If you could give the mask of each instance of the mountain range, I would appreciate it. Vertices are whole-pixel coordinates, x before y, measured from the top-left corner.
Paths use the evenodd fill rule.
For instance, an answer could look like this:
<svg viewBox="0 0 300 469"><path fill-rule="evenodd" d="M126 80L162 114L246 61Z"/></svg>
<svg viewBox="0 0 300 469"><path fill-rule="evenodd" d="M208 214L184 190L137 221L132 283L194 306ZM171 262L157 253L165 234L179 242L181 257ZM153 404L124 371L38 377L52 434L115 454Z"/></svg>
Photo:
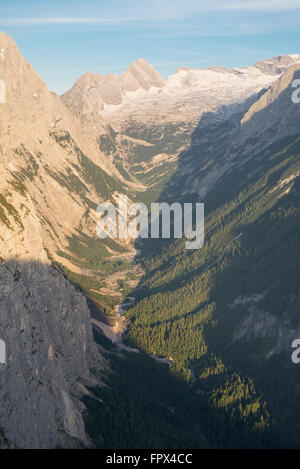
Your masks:
<svg viewBox="0 0 300 469"><path fill-rule="evenodd" d="M0 116L0 338L6 342L7 362L0 365L0 443L2 448L109 447L299 447L299 370L291 361L291 344L300 334L298 277L299 235L299 106L292 101L293 81L300 78L300 55L278 56L250 66L231 70L215 66L204 69L180 69L165 80L145 59L136 60L120 77L111 74L103 76L89 72L76 80L74 86L60 97L51 91L21 54L12 38L0 32L0 78L2 82ZM184 249L184 240L98 240L96 233L98 203L115 200L118 193L126 194L130 200L150 204L155 201L205 202L205 243L202 249L191 252ZM120 321L118 306L129 295L135 298L123 311L122 343L110 341Z"/></svg>

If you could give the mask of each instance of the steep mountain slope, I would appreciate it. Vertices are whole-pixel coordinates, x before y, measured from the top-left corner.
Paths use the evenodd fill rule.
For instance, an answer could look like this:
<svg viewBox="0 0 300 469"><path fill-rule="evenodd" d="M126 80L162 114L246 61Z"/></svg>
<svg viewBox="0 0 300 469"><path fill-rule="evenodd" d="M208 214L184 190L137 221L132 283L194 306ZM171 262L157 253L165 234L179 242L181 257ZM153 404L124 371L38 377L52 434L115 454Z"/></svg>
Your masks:
<svg viewBox="0 0 300 469"><path fill-rule="evenodd" d="M247 428L251 430L246 439L235 437L219 444L227 446L257 447L259 439L265 438L264 446L299 447L299 420L300 410L298 396L300 379L299 368L291 362L292 342L300 336L299 311L299 218L300 196L299 188L300 162L299 129L300 107L292 102L293 80L300 78L300 66L293 66L244 113L237 114L226 121L217 123L213 115L203 116L193 136L191 147L180 155L178 169L160 196L161 201L205 201L205 242L202 249L194 251L184 250L184 240L143 241L141 261L147 272L136 293L140 301L126 313L131 322L127 337L129 345L173 359L173 367L187 379L199 395L206 396L211 405L227 416L226 425L233 423L235 430Z"/></svg>
<svg viewBox="0 0 300 469"><path fill-rule="evenodd" d="M95 237L95 208L100 201L106 199L122 186L114 176L114 168L99 148L93 136L83 132L80 123L54 94L49 92L45 84L20 54L13 40L0 32L0 77L5 86L0 108L0 290L0 318L1 340L5 340L7 351L7 363L0 366L1 396L0 426L1 430L1 447L46 447L91 445L86 435L82 415L84 408L79 399L83 394L84 384L96 384L90 369L103 368L104 362L94 343L86 298L72 286L55 266L59 262L71 269L75 268L71 261L59 255L59 251L67 247L72 236L79 240Z"/></svg>
<svg viewBox="0 0 300 469"><path fill-rule="evenodd" d="M279 140L298 133L299 127L298 123L299 119L299 106L293 102L293 98L294 89L292 85L294 81L299 79L299 73L300 65L292 65L281 77L249 110L242 119L242 137L245 141L248 137L248 134L251 134L251 138L256 138L257 142L255 146L256 149L263 144L272 143Z"/></svg>
<svg viewBox="0 0 300 469"><path fill-rule="evenodd" d="M78 284L98 292L101 285L106 282L108 266L105 264L105 273L100 269L111 255L115 256L113 262L115 264L119 254L132 254L132 248L125 243L103 242L99 247L96 234L96 207L101 201L113 199L116 192L125 192L130 190L130 182L125 181L107 156L100 151L97 139L92 130L85 128L54 93L50 93L44 83L20 55L13 41L5 35L1 35L1 47L4 59L0 57L0 71L2 79L6 85L6 94L5 103L1 104L0 128L1 134L1 163L6 171L1 174L2 189L11 187L11 181L21 182L29 194L42 227L41 232L44 243L52 259L63 266L66 274ZM87 268L85 260L87 256L93 259L94 273L91 263Z"/></svg>

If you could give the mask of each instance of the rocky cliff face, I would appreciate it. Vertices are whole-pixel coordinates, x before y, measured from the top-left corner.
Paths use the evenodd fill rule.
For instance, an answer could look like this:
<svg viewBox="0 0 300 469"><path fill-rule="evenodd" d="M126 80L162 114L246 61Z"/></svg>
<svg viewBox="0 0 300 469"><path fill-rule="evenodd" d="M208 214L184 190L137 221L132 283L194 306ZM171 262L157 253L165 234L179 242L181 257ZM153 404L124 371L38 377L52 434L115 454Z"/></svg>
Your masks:
<svg viewBox="0 0 300 469"><path fill-rule="evenodd" d="M85 384L94 382L89 369L103 367L103 361L93 341L89 312L85 298L66 279L53 265L58 249L79 226L86 232L93 232L92 222L87 215L104 195L92 185L90 175L86 169L85 175L79 165L83 160L109 179L114 170L110 163L99 150L96 140L82 131L81 125L55 94L49 92L45 84L20 54L13 40L0 32L0 77L2 85L2 98L0 104L0 337L6 344L6 364L0 364L0 393L1 399L0 422L0 447L44 448L60 446L85 446L91 444L85 433L82 415L84 410L79 398Z"/></svg>
<svg viewBox="0 0 300 469"><path fill-rule="evenodd" d="M0 43L3 54L0 58L0 76L5 84L5 101L0 106L0 157L2 190L13 189L13 184L22 185L21 191L27 194L33 205L41 226L41 235L45 245L55 259L58 250L67 243L68 238L77 230L95 237L95 209L100 201L107 198L116 190L122 188L118 178L122 179L108 157L99 150L99 145L94 132L82 127L80 122L54 93L50 93L45 84L20 54L14 42L1 32Z"/></svg>
<svg viewBox="0 0 300 469"><path fill-rule="evenodd" d="M84 409L79 399L82 394L80 386L94 383L89 370L94 367L99 369L103 364L92 337L89 313L85 299L65 278L44 261L20 261L12 259L0 265L0 305L1 311L0 322L1 338L6 344L6 364L0 365L1 399L0 425L1 431L0 446L6 448L44 448L88 446L92 444L86 435L83 420Z"/></svg>
<svg viewBox="0 0 300 469"><path fill-rule="evenodd" d="M250 108L241 120L242 128L242 138L247 138L248 135L257 140L257 145L261 144L265 145L292 135L296 135L299 130L300 107L297 103L293 101L293 95L295 91L293 84L294 80L299 80L300 76L300 64L296 65L292 65L260 98Z"/></svg>

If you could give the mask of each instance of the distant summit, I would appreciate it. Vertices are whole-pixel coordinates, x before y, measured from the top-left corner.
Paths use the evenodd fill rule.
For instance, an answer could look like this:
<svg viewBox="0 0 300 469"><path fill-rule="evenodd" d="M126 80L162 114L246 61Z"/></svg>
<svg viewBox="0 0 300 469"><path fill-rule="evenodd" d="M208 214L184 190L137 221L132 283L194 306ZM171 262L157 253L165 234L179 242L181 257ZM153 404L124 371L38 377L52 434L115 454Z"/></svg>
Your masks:
<svg viewBox="0 0 300 469"><path fill-rule="evenodd" d="M157 87L161 87L164 85L164 81L161 75L157 72L155 68L144 59L141 58L131 64L128 69L124 72L120 78L123 85L125 91L135 91L140 88L145 90L149 90L152 86Z"/></svg>
<svg viewBox="0 0 300 469"><path fill-rule="evenodd" d="M91 115L94 122L102 119L99 114L103 109L105 105L118 105L122 103L126 93L139 90L148 91L152 87L162 87L164 84L164 80L151 64L148 63L144 58L140 58L131 64L127 70L119 77L114 74L101 75L89 72L79 77L71 89L61 96L62 100L77 114L84 120L91 120Z"/></svg>
<svg viewBox="0 0 300 469"><path fill-rule="evenodd" d="M141 122L150 119L168 119L168 115L173 120L182 119L183 113L187 113L189 120L192 115L196 122L201 116L203 112L214 112L227 106L226 112L234 111L237 103L246 102L249 98L254 99L264 89L268 88L284 73L292 66L300 62L300 55L291 55L278 56L257 62L252 66L231 69L215 65L204 68L195 68L179 67L176 72L164 80L157 70L143 58L139 59L132 63L120 77L114 74L102 75L89 72L78 79L70 90L62 95L62 101L84 122L99 130L104 120L122 125L125 120L134 118ZM232 109L227 105L233 105Z"/></svg>
<svg viewBox="0 0 300 469"><path fill-rule="evenodd" d="M258 61L254 63L254 67L260 69L263 73L271 75L277 75L281 74L287 70L291 66L295 64L300 63L300 55L296 54L291 54L285 55L276 56L266 60Z"/></svg>

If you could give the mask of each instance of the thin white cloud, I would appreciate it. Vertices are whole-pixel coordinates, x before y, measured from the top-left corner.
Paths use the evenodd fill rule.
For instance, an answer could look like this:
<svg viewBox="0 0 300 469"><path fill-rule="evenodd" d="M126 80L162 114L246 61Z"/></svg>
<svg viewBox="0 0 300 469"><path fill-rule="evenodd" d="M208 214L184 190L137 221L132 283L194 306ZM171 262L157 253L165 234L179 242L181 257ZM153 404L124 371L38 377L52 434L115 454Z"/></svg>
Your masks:
<svg viewBox="0 0 300 469"><path fill-rule="evenodd" d="M270 0L268 1L243 1L227 3L221 5L216 9L235 11L233 10L248 11L284 11L296 9L300 9L300 0Z"/></svg>
<svg viewBox="0 0 300 469"><path fill-rule="evenodd" d="M210 0L209 2L206 0L185 0L184 2L181 0L144 0L149 7L152 1L152 7L155 3L157 13L159 10L161 13L172 12L179 17L184 17L191 16L195 13L214 11L222 11L226 10L231 11L271 11L286 11L300 8L300 0Z"/></svg>
<svg viewBox="0 0 300 469"><path fill-rule="evenodd" d="M129 14L123 10L116 8L115 12L119 12L119 17L113 16L113 10L104 12L104 16L100 17L96 15L86 17L82 16L34 17L16 17L0 18L0 25L7 26L15 26L64 25L90 25L101 26L118 25L126 23L130 23L147 22L165 20L178 20L186 18L191 18L195 15L207 12L238 11L242 12L261 11L275 12L282 11L288 11L300 9L300 0L232 0L209 0L185 0L184 4L181 0L145 0L146 5L138 3L136 8L137 16L126 16Z"/></svg>
<svg viewBox="0 0 300 469"><path fill-rule="evenodd" d="M0 19L0 24L7 26L24 26L47 25L73 25L80 24L103 25L111 25L129 22L150 21L157 20L157 17L139 17L117 18L102 18L80 17L53 17L51 18L4 18ZM177 19L173 16L163 16L158 19L166 20Z"/></svg>

